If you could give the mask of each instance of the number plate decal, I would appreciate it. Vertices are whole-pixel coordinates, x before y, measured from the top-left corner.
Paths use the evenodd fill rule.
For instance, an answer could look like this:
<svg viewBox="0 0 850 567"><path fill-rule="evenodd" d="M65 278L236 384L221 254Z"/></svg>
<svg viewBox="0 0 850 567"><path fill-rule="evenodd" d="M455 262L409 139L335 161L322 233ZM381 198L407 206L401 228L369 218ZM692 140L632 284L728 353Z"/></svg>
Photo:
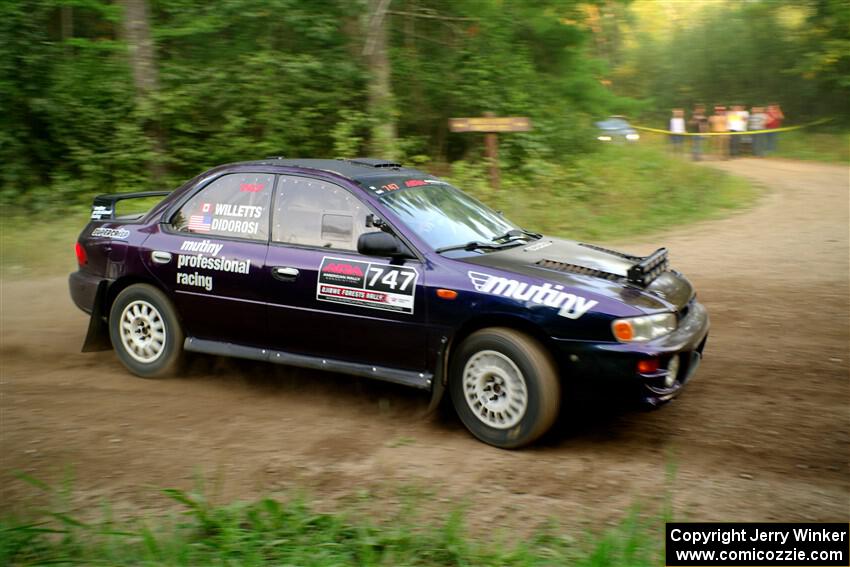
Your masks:
<svg viewBox="0 0 850 567"><path fill-rule="evenodd" d="M359 261L341 258L323 257L317 280L317 300L353 305L361 307L413 314L416 286L419 275L417 270L411 267Z"/></svg>

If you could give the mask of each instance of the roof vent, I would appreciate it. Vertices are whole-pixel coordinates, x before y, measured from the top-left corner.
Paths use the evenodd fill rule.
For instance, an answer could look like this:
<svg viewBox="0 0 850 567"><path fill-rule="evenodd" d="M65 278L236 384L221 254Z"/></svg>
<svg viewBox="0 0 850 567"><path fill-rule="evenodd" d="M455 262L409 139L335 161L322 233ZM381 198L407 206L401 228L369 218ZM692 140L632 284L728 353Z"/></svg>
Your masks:
<svg viewBox="0 0 850 567"><path fill-rule="evenodd" d="M379 168L397 168L401 167L401 163L394 162L389 160L376 158L355 158L347 160L351 163L368 167Z"/></svg>

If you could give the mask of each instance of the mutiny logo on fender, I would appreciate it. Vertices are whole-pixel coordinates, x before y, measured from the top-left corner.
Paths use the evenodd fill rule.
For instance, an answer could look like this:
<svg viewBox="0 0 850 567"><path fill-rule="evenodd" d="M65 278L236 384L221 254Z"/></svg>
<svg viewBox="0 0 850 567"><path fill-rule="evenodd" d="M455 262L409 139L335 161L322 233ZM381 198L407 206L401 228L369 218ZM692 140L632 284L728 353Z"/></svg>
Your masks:
<svg viewBox="0 0 850 567"><path fill-rule="evenodd" d="M334 258L324 257L320 268L319 283L341 285L351 287L363 288L365 275L368 269L369 263Z"/></svg>

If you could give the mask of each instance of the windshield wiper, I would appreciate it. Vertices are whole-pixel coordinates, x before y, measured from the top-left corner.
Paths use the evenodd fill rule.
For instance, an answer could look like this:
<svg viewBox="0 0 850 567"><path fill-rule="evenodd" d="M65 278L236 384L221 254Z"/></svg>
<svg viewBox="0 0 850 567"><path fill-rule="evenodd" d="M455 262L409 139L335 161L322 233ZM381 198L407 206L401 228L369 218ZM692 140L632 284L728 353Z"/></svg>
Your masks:
<svg viewBox="0 0 850 567"><path fill-rule="evenodd" d="M450 251L461 250L471 251L476 250L485 250L483 249L493 250L503 249L506 245L495 244L476 241L471 241L464 244L445 246L435 250L436 253L441 253Z"/></svg>
<svg viewBox="0 0 850 567"><path fill-rule="evenodd" d="M505 241L509 242L515 239L519 238L528 237L532 239L539 239L543 235L536 233L523 229L511 229L504 234L493 238L493 242Z"/></svg>

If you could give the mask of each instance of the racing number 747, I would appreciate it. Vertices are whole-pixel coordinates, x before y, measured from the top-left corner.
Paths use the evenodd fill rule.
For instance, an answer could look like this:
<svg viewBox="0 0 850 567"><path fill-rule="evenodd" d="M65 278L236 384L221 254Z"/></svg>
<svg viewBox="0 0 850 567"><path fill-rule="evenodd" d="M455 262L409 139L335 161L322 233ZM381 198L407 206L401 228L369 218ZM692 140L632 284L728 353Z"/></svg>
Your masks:
<svg viewBox="0 0 850 567"><path fill-rule="evenodd" d="M416 277L415 271L392 269L386 270L384 266L371 265L368 271L370 275L367 285L368 288L376 288L381 287L377 281L395 292L397 284L399 292L405 292ZM400 274L403 280L399 286L398 280Z"/></svg>

